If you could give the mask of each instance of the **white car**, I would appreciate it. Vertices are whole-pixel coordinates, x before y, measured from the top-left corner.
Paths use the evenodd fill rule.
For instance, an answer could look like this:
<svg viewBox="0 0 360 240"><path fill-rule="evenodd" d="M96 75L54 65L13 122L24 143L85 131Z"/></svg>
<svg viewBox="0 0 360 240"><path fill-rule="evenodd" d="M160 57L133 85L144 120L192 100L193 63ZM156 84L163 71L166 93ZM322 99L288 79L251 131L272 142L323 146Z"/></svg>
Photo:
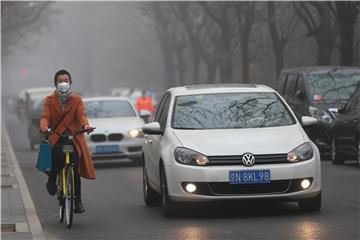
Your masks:
<svg viewBox="0 0 360 240"><path fill-rule="evenodd" d="M147 205L157 205L161 195L164 216L170 216L176 213L176 202L187 201L201 201L235 199L274 199L298 202L300 210L315 211L321 209L321 182L320 159L318 148L308 137L302 127L318 123L316 119L309 117L302 117L302 125L298 122L290 107L276 91L263 85L249 85L231 84L229 85L204 85L180 87L170 89L163 95L153 122L144 125L145 143L143 149L143 184L144 200Z"/></svg>
<svg viewBox="0 0 360 240"><path fill-rule="evenodd" d="M121 159L128 158L137 164L141 163L142 146L144 142L144 138L141 128L145 123L133 106L128 98L120 97L94 97L90 98L84 98L85 111L86 111L90 125L96 128L93 133L87 136L87 142L91 153L94 160L109 159ZM150 113L142 112L143 116Z"/></svg>

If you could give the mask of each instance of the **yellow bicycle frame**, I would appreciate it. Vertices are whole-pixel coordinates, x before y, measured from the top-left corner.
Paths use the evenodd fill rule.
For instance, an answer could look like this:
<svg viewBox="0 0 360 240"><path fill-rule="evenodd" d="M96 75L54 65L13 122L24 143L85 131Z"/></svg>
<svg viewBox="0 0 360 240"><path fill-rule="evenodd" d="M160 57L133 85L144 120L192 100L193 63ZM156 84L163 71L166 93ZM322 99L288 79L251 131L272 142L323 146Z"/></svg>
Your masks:
<svg viewBox="0 0 360 240"><path fill-rule="evenodd" d="M67 196L66 179L65 171L66 167L66 166L70 165L70 153L68 152L66 152L65 159L65 166L62 170L62 180L63 194L64 192L65 196ZM72 181L72 188L74 194L74 181ZM72 170L72 179L74 179L74 173Z"/></svg>

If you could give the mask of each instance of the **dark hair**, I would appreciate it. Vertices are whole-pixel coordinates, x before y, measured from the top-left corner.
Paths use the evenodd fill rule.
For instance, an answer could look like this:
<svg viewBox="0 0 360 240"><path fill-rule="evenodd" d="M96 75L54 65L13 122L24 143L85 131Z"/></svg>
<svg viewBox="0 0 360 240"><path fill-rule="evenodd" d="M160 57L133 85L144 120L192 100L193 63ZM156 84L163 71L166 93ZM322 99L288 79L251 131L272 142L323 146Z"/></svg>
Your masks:
<svg viewBox="0 0 360 240"><path fill-rule="evenodd" d="M69 76L70 84L72 83L71 76L69 72L63 69L58 71L57 71L54 77L54 84L56 88L57 77L60 75L67 75Z"/></svg>

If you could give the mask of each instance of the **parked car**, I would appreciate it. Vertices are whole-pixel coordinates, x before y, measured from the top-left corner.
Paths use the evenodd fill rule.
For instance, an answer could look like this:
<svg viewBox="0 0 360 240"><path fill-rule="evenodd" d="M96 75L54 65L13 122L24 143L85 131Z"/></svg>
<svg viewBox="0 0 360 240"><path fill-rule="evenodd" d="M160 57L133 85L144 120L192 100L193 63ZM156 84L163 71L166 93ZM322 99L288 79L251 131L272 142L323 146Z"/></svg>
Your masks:
<svg viewBox="0 0 360 240"><path fill-rule="evenodd" d="M145 123L128 98L120 97L95 97L91 98L84 98L85 112L86 110L90 125L97 127L91 135L87 136L87 140L91 154L94 160L107 159L123 159L128 158L137 164L141 163L142 146L144 142L144 137L141 128ZM146 112L140 112L141 115L149 114Z"/></svg>
<svg viewBox="0 0 360 240"><path fill-rule="evenodd" d="M297 201L301 210L318 211L321 207L321 191L320 154L315 144L310 140L290 108L278 93L269 87L258 85L238 85L204 85L180 87L170 89L163 95L156 113L154 121L143 126L143 131L146 135L143 151L143 190L145 203L150 206L158 204L160 198L162 202L164 216L170 216L176 213L177 202L186 201L201 201L235 199L271 199ZM301 118L303 126L316 124L316 119L305 116Z"/></svg>
<svg viewBox="0 0 360 240"><path fill-rule="evenodd" d="M360 168L360 87L359 85L347 103L344 108L339 110L339 115L337 120L333 129L332 142L332 151L331 158L333 164L344 164L345 159L357 159L357 164Z"/></svg>
<svg viewBox="0 0 360 240"><path fill-rule="evenodd" d="M338 109L343 107L355 89L360 80L360 68L350 67L305 67L301 68L286 69L281 72L279 80L278 92L280 92L292 109L299 120L303 116L311 116L317 119L319 124L313 126L305 129L309 136L317 145L324 156L330 156L332 144L332 129L338 114Z"/></svg>
<svg viewBox="0 0 360 240"><path fill-rule="evenodd" d="M27 132L30 146L31 150L35 150L35 145L39 144L41 139L41 135L39 129L40 116L43 110L44 103L44 99L38 99L33 102L33 104L30 116L29 114L29 118L27 121Z"/></svg>
<svg viewBox="0 0 360 240"><path fill-rule="evenodd" d="M16 100L16 115L19 120L24 121L25 121L26 111L26 93L25 89L22 89L19 94Z"/></svg>
<svg viewBox="0 0 360 240"><path fill-rule="evenodd" d="M41 136L39 132L39 121L41 112L43 108L43 102L46 96L51 94L54 90L54 88L46 87L40 88L31 88L25 90L25 111L24 109L25 114L24 119L26 123L27 129L27 133L31 150L35 150L35 145L39 144Z"/></svg>

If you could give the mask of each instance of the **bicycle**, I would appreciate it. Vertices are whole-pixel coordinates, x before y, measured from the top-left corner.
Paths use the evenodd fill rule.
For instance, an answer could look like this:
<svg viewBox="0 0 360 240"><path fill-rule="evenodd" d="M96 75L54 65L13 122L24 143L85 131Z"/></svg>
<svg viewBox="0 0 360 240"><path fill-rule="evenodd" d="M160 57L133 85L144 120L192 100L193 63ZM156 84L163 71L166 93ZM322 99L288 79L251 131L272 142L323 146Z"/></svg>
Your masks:
<svg viewBox="0 0 360 240"><path fill-rule="evenodd" d="M60 223L64 222L64 215L66 219L66 224L68 228L71 228L73 220L74 203L75 199L74 182L74 166L70 159L70 155L74 150L73 138L79 134L92 131L96 128L90 128L88 129L81 130L72 135L59 133L54 130L50 129L48 131L49 134L57 134L61 138L65 139L66 143L62 147L63 153L65 153L65 166L61 170L58 175L57 182L57 196L59 203L59 211Z"/></svg>

